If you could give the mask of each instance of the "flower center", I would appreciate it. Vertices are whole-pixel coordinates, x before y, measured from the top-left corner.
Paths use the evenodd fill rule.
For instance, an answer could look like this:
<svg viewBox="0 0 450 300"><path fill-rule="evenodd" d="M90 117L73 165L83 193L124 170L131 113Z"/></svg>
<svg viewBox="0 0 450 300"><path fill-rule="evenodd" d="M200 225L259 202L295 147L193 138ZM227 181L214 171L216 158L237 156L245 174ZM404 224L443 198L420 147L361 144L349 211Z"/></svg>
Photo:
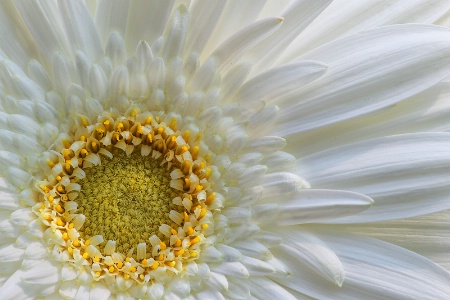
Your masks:
<svg viewBox="0 0 450 300"><path fill-rule="evenodd" d="M134 151L129 157L121 150L116 149L112 153L114 158L110 159L103 157L101 165L85 169L86 177L80 181L81 189L79 195L75 200L78 204L78 211L86 216L82 237L86 240L95 235L101 234L105 240L116 240L116 252L127 253L138 244L146 242L153 235L157 235L160 239L164 239L164 235L159 232L159 225L173 223L169 216L171 209L182 214L183 208L172 203L172 200L181 194L169 186L171 178L167 168L160 166L157 160L145 157Z"/></svg>
<svg viewBox="0 0 450 300"><path fill-rule="evenodd" d="M135 107L124 117L113 111L100 115L94 125L82 116L70 135L60 137L53 150L47 152L49 169L44 180L37 183L37 188L41 192L40 201L33 209L48 228L45 234L50 249L59 254L61 260L70 262L81 270L87 265L96 281L106 277L121 277L143 283L164 277L161 272L176 274L183 270L182 265L198 258L205 238L214 222L211 207L216 197L209 181L211 170L208 166L207 155L201 156L201 136L192 137L190 130L177 130L177 118L172 118L168 124L164 122L165 115L154 115L148 112L141 113Z"/></svg>

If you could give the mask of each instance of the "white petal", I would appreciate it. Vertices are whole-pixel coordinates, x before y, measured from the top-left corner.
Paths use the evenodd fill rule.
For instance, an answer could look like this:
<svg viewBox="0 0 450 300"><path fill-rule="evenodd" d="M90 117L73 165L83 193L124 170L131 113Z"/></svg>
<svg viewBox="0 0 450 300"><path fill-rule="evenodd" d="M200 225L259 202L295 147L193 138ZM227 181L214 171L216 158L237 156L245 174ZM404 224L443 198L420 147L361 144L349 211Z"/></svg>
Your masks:
<svg viewBox="0 0 450 300"><path fill-rule="evenodd" d="M126 28L126 42L129 52L133 51L135 46L140 40L144 40L151 44L162 34L165 27L174 3L173 0L167 1L146 1L142 2L130 1L129 5L128 18Z"/></svg>
<svg viewBox="0 0 450 300"><path fill-rule="evenodd" d="M108 84L106 76L101 67L97 65L92 65L89 71L89 75L90 89L94 97L102 103L104 99L107 91Z"/></svg>
<svg viewBox="0 0 450 300"><path fill-rule="evenodd" d="M332 222L362 222L387 220L420 215L450 208L450 203L448 199L449 188L448 181L450 177L449 169L450 165L450 133L424 133L422 134L410 134L374 139L340 147L308 156L298 161L297 166L304 176L308 178L313 186L320 188L336 188L354 191L367 195L375 200L375 204L371 208L357 215L336 220Z"/></svg>
<svg viewBox="0 0 450 300"><path fill-rule="evenodd" d="M315 61L301 61L274 68L259 75L246 82L242 86L234 96L235 99L240 102L245 104L257 101L272 100L287 93L300 88L306 85L320 77L326 72L327 66L322 63Z"/></svg>
<svg viewBox="0 0 450 300"><path fill-rule="evenodd" d="M251 217L251 213L249 209L244 208L240 207L228 207L223 210L222 211L223 215L225 216L229 223L239 223L239 224L246 221Z"/></svg>
<svg viewBox="0 0 450 300"><path fill-rule="evenodd" d="M181 297L186 297L190 294L191 290L191 285L190 285L188 280L180 278L174 278L169 282L168 287L169 289Z"/></svg>
<svg viewBox="0 0 450 300"><path fill-rule="evenodd" d="M373 239L333 232L327 229L327 233L318 230L315 234L322 240L338 255L345 269L346 278L341 288L320 279L317 275L302 268L299 262L286 259L282 259L292 266L293 276L281 278L274 278L274 280L286 286L315 298L324 299L444 299L450 298L450 274L432 262L412 252L390 244Z"/></svg>
<svg viewBox="0 0 450 300"><path fill-rule="evenodd" d="M242 263L247 269L251 277L252 276L266 276L271 275L275 273L275 268L269 263L250 257L246 256L242 258Z"/></svg>
<svg viewBox="0 0 450 300"><path fill-rule="evenodd" d="M274 173L266 174L263 178L263 184L264 190L263 197L267 199L276 195L297 192L301 190L309 187L309 183L302 178L297 175L291 173L285 172L280 172L278 173Z"/></svg>
<svg viewBox="0 0 450 300"><path fill-rule="evenodd" d="M276 151L281 150L286 144L286 140L278 136L262 136L264 137L255 138L249 141L246 145L245 150L260 152L265 154L272 153Z"/></svg>
<svg viewBox="0 0 450 300"><path fill-rule="evenodd" d="M294 92L283 100L275 102L280 108L280 117L282 121L273 131L282 136L304 133L310 130L341 122L347 119L377 111L391 106L434 85L449 75L450 71L450 31L439 27L420 25L395 25L376 29L327 44L301 57L305 59L321 61L328 65L328 69L325 75L298 92Z"/></svg>
<svg viewBox="0 0 450 300"><path fill-rule="evenodd" d="M76 1L59 1L58 3L62 19L64 23L66 32L66 36L69 40L70 45L73 52L80 50L84 52L94 61L98 60L103 51L101 43L91 15L88 10L87 7L83 1L78 0Z"/></svg>
<svg viewBox="0 0 450 300"><path fill-rule="evenodd" d="M6 177L11 184L15 186L20 188L24 188L29 182L31 180L32 176L31 174L20 169L13 167L9 167L6 172Z"/></svg>
<svg viewBox="0 0 450 300"><path fill-rule="evenodd" d="M420 254L424 256L450 271L450 258L448 254L450 247L450 233L447 228L450 228L450 210L426 215L413 218L365 224L340 225L338 229L347 230L359 234L376 238L405 248Z"/></svg>
<svg viewBox="0 0 450 300"><path fill-rule="evenodd" d="M256 20L261 10L264 6L266 2L265 0L231 0L227 1L217 25L209 40L203 58L210 54L217 46L221 44L234 33L244 28ZM273 12L271 14L265 17L273 17Z"/></svg>
<svg viewBox="0 0 450 300"><path fill-rule="evenodd" d="M26 249L25 253L26 257L30 258L31 259L44 259L47 257L48 253L48 252L44 244L40 242L31 242Z"/></svg>
<svg viewBox="0 0 450 300"><path fill-rule="evenodd" d="M25 155L38 152L43 152L44 148L33 139L27 136L21 134L10 132L12 131L0 129L0 140L2 140L1 149L7 151L13 152L17 152Z"/></svg>
<svg viewBox="0 0 450 300"><path fill-rule="evenodd" d="M0 260L2 263L6 262L19 261L23 259L25 253L24 249L17 248L16 246L12 245L8 245L1 248L0 249Z"/></svg>
<svg viewBox="0 0 450 300"><path fill-rule="evenodd" d="M52 87L52 83L48 74L44 67L36 60L33 60L28 63L28 72L31 79L38 84L39 84L40 87L46 91L50 90Z"/></svg>
<svg viewBox="0 0 450 300"><path fill-rule="evenodd" d="M256 65L257 71L266 69L274 64L279 56L286 50L291 48L289 44L306 28L309 28L310 23L333 1L327 0L318 0L314 1L290 1L279 15L280 17L284 18L284 24L277 32L277 33L271 36L255 48L252 55L262 60L258 61Z"/></svg>
<svg viewBox="0 0 450 300"><path fill-rule="evenodd" d="M118 32L121 36L125 36L129 3L131 1L111 0L101 0L97 2L97 7L96 11L95 20L96 27L99 33L100 38L103 38L102 42L104 46L106 43L106 38L108 38L112 32ZM132 45L135 46L136 44Z"/></svg>
<svg viewBox="0 0 450 300"><path fill-rule="evenodd" d="M230 246L223 244L217 244L216 247L221 253L224 261L232 262L233 261L240 261L242 257L242 254L236 249Z"/></svg>
<svg viewBox="0 0 450 300"><path fill-rule="evenodd" d="M70 47L64 31L64 25L59 11L57 7L56 3L47 1L35 1L32 3L28 3L28 1L17 1L16 6L33 37L40 49L41 54L50 61L55 51L61 51L65 54L70 53Z"/></svg>
<svg viewBox="0 0 450 300"><path fill-rule="evenodd" d="M36 218L33 212L29 209L25 208L20 208L22 209L18 209L11 213L9 220L15 225L20 227L21 226L26 226L32 221Z"/></svg>
<svg viewBox="0 0 450 300"><path fill-rule="evenodd" d="M128 96L129 88L129 76L128 69L124 66L119 66L114 70L109 86L109 95L112 99L116 99L122 96Z"/></svg>
<svg viewBox="0 0 450 300"><path fill-rule="evenodd" d="M21 277L23 273L20 269L11 276L8 279L0 288L0 295L6 300L28 300L33 299L34 295L32 290L24 290L21 284Z"/></svg>
<svg viewBox="0 0 450 300"><path fill-rule="evenodd" d="M25 24L18 20L21 20L19 13L15 7L5 2L0 2L0 27L3 28L3 33L0 38L1 52L5 53L7 57L14 61L24 69L30 58L31 57L36 57L38 54L35 48L33 39Z"/></svg>
<svg viewBox="0 0 450 300"><path fill-rule="evenodd" d="M89 287L85 285L80 285L78 288L76 295L76 300L82 300L89 299L89 293L90 295Z"/></svg>
<svg viewBox="0 0 450 300"><path fill-rule="evenodd" d="M22 279L27 283L31 284L44 285L42 286L49 285L54 285L58 282L59 278L59 270L51 262L47 261L42 261L42 262L35 264L32 268L28 270L22 275Z"/></svg>
<svg viewBox="0 0 450 300"><path fill-rule="evenodd" d="M276 105L267 105L259 111L252 116L250 118L248 122L247 131L250 136L257 135L261 135L265 133L273 125L276 120L279 109Z"/></svg>
<svg viewBox="0 0 450 300"><path fill-rule="evenodd" d="M155 283L155 284L148 286L147 290L147 294L153 299L160 299L163 295L164 291L164 287L163 285L159 283Z"/></svg>
<svg viewBox="0 0 450 300"><path fill-rule="evenodd" d="M98 283L96 283L91 289L89 295L89 299L101 300L105 300L109 299L111 292L111 290L102 284Z"/></svg>
<svg viewBox="0 0 450 300"><path fill-rule="evenodd" d="M271 18L259 21L241 30L220 45L214 52L212 56L217 58L220 63L219 69L229 68L242 54L252 46L275 31L282 24L283 18Z"/></svg>
<svg viewBox="0 0 450 300"><path fill-rule="evenodd" d="M248 239L244 240L242 240L234 242L231 246L235 248L240 251L243 255L249 256L257 259L268 260L272 258L273 257L270 251L262 244L254 240Z"/></svg>
<svg viewBox="0 0 450 300"><path fill-rule="evenodd" d="M246 282L243 281L237 278L230 277L228 280L229 284L229 288L226 294L229 298L234 299L245 300L249 299L250 295L250 291L249 287Z"/></svg>
<svg viewBox="0 0 450 300"><path fill-rule="evenodd" d="M219 265L212 265L210 266L211 270L218 273L235 277L244 278L248 278L249 276L248 270L245 267L242 263L236 262L224 262Z"/></svg>
<svg viewBox="0 0 450 300"><path fill-rule="evenodd" d="M214 246L210 245L206 246L202 249L202 261L209 262L214 262L221 261L222 259L222 253L215 248Z"/></svg>
<svg viewBox="0 0 450 300"><path fill-rule="evenodd" d="M420 132L448 131L450 126L448 122L450 115L450 108L448 95L450 92L450 84L443 82L418 94L413 96L390 108L382 111L356 117L332 126L323 127L309 132L305 134L293 136L287 138L287 146L284 150L298 157L306 156L312 153L371 138L407 133ZM319 133L321 138L316 138ZM298 147L299 143L303 147Z"/></svg>
<svg viewBox="0 0 450 300"><path fill-rule="evenodd" d="M162 55L165 61L171 62L172 59L179 56L184 44L189 24L189 10L184 5L180 5L172 14L170 21L169 21L164 33L165 41L162 51Z"/></svg>
<svg viewBox="0 0 450 300"><path fill-rule="evenodd" d="M69 281L73 280L78 277L78 273L73 267L68 265L69 264L66 264L62 266L61 271L61 279L64 281Z"/></svg>
<svg viewBox="0 0 450 300"><path fill-rule="evenodd" d="M198 2L194 2L191 8L191 16L189 32L185 49L185 53L201 53L212 33L216 25L219 20L226 2L224 1L217 0L213 1L208 1L204 3Z"/></svg>
<svg viewBox="0 0 450 300"><path fill-rule="evenodd" d="M23 226L18 226L9 220L5 220L1 222L0 223L0 232L5 240L1 243L6 245L10 243L7 242L14 242L15 239L22 233L24 229Z"/></svg>
<svg viewBox="0 0 450 300"><path fill-rule="evenodd" d="M367 2L361 1L347 5L347 0L338 0L333 2L318 18L313 21L303 33L299 35L290 47L286 48L286 52L282 57L285 62L292 59L303 53L327 43L338 38L374 28L392 24L411 23L433 23L445 12L450 8L447 1L436 1L431 6L428 0L413 0L405 2L399 1L391 1L375 0ZM347 21L352 19L352 23Z"/></svg>
<svg viewBox="0 0 450 300"><path fill-rule="evenodd" d="M114 31L115 32L112 32L109 38L105 48L105 52L106 56L108 56L111 61L112 65L114 68L120 65L125 62L126 56L126 51L124 42L122 37L118 32ZM110 2L109 0L108 3Z"/></svg>
<svg viewBox="0 0 450 300"><path fill-rule="evenodd" d="M258 299L279 299L294 300L298 299L290 293L284 288L278 284L270 280L263 277L253 277L249 279L247 284L249 285L251 294Z"/></svg>
<svg viewBox="0 0 450 300"><path fill-rule="evenodd" d="M265 156L263 162L262 160L262 164L266 165L271 171L289 170L289 168L293 166L296 159L292 154L285 152L281 151L277 151L273 153Z"/></svg>
<svg viewBox="0 0 450 300"><path fill-rule="evenodd" d="M205 299L218 300L226 300L222 294L219 291L210 289L205 289L207 290L202 290L202 291L196 294L196 299L199 300Z"/></svg>
<svg viewBox="0 0 450 300"><path fill-rule="evenodd" d="M0 191L0 208L2 209L15 210L19 208L20 208L19 201L15 195L11 193L7 193L2 191Z"/></svg>
<svg viewBox="0 0 450 300"><path fill-rule="evenodd" d="M223 291L228 290L228 283L227 278L225 275L213 272L212 273L211 271L209 280L206 282L208 286L209 286L214 289L219 291Z"/></svg>
<svg viewBox="0 0 450 300"><path fill-rule="evenodd" d="M60 288L59 289L59 294L64 297L68 299L75 299L78 288L78 285L73 281L66 281L68 282L63 282Z"/></svg>
<svg viewBox="0 0 450 300"><path fill-rule="evenodd" d="M287 262L284 258L286 255L293 259L300 261L306 266L313 270L325 279L337 286L342 286L345 278L345 272L342 264L338 256L319 238L313 234L292 228L291 230L279 230L277 231L284 239L280 247L282 254L276 256L281 259L286 263Z"/></svg>
<svg viewBox="0 0 450 300"><path fill-rule="evenodd" d="M298 224L313 223L319 223L325 221L332 222L333 219L352 215L368 209L373 203L372 199L359 193L335 190L301 190L282 198L278 203L279 209L277 224L281 226Z"/></svg>

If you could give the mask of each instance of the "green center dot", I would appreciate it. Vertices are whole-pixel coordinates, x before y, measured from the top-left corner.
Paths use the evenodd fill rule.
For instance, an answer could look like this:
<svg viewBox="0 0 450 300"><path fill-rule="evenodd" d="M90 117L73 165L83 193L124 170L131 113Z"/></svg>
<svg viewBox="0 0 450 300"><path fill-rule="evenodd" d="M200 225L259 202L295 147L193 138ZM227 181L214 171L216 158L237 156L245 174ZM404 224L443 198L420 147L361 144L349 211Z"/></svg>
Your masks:
<svg viewBox="0 0 450 300"><path fill-rule="evenodd" d="M116 240L116 251L126 255L131 248L135 249L139 243L146 242L149 246L149 239L152 235L156 235L163 240L167 239L159 231L159 226L164 223L169 225L173 223L169 217L170 210L182 212L183 208L172 203L173 198L180 196L179 192L170 187L171 176L166 164L160 167L160 162L150 157L144 157L134 151L129 157L122 150L114 149L112 159L102 156L100 165L84 169L86 177L80 181L81 191L75 200L78 204L78 213L84 214L86 218L83 226L80 231L81 236L86 240L95 235L102 235L104 239L102 246L109 240Z"/></svg>

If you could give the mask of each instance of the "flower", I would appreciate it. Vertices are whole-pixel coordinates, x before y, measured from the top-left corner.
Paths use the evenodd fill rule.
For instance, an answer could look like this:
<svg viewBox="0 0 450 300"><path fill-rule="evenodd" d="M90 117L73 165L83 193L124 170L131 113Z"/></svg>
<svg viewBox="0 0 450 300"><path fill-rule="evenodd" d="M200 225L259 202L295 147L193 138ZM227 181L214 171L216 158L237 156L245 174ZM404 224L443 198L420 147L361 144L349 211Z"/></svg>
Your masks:
<svg viewBox="0 0 450 300"><path fill-rule="evenodd" d="M1 2L1 36L0 92L1 185L0 218L1 299L57 298L82 299L146 299L296 299L308 297L336 299L386 298L443 299L450 295L450 274L428 259L400 247L367 236L348 233L347 224L395 220L449 209L450 134L438 131L448 126L448 103L439 101L450 70L450 30L439 26L417 24L384 26L406 13L416 24L439 21L449 3L424 6L419 3L383 2L374 15L371 0L337 10L326 1L295 1L281 10L277 3L249 3L216 1L187 3L101 1L93 8L80 1ZM364 19L357 28L343 15ZM327 34L311 35L322 27L321 18L331 21L321 28Z"/></svg>

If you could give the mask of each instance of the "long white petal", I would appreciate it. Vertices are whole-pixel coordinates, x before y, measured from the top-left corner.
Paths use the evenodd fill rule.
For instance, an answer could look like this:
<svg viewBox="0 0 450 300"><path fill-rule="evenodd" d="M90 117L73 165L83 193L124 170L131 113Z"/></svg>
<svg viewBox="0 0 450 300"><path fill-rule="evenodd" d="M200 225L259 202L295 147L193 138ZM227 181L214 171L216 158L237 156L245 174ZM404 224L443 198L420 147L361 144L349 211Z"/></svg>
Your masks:
<svg viewBox="0 0 450 300"><path fill-rule="evenodd" d="M450 74L450 30L436 26L412 25L396 25L376 29L338 40L316 49L300 58L321 61L329 66L326 74L306 87L280 101L275 102L280 108L279 115L281 120L273 130L282 136L301 134L314 129L341 122L348 119L385 109L438 83Z"/></svg>
<svg viewBox="0 0 450 300"><path fill-rule="evenodd" d="M66 36L69 40L70 45L74 54L78 50L80 50L87 54L92 61L97 61L103 53L103 50L97 30L87 7L84 2L80 0L74 1L59 1L58 3L60 11L65 27Z"/></svg>
<svg viewBox="0 0 450 300"><path fill-rule="evenodd" d="M291 293L284 288L278 284L270 280L263 277L252 277L247 284L249 285L251 294L258 299L279 299L294 300L298 300Z"/></svg>
<svg viewBox="0 0 450 300"><path fill-rule="evenodd" d="M212 56L217 58L220 62L219 69L222 70L228 68L247 51L258 42L271 34L282 25L283 19L281 18L269 18L257 22L239 31L221 44L214 52Z"/></svg>
<svg viewBox="0 0 450 300"><path fill-rule="evenodd" d="M322 63L315 61L302 61L286 65L285 65L272 69L261 74L244 83L234 96L237 101L244 103L250 103L256 101L272 100L287 93L304 86L322 76L327 71L327 66Z"/></svg>
<svg viewBox="0 0 450 300"><path fill-rule="evenodd" d="M290 43L304 30L309 27L311 23L332 1L328 0L296 0L298 1L293 1L280 13L280 17L284 18L284 23L278 32L265 40L252 51L252 59L256 64L254 72L258 72L263 71L273 65L277 59L286 49L290 49Z"/></svg>
<svg viewBox="0 0 450 300"><path fill-rule="evenodd" d="M361 194L352 192L335 190L320 190L314 189L310 190L304 189L287 196L283 197L278 201L279 207L278 217L276 223L282 226L298 224L328 222L333 222L333 219L352 215L368 209L373 203L373 199Z"/></svg>
<svg viewBox="0 0 450 300"><path fill-rule="evenodd" d="M38 46L42 55L50 62L53 55L57 50L65 54L70 54L70 46L64 31L64 24L57 6L53 1L35 1L31 2L25 1L16 1L17 8Z"/></svg>
<svg viewBox="0 0 450 300"><path fill-rule="evenodd" d="M286 260L286 256L288 256L290 260L299 261L304 265L303 269L308 269L312 270L328 281L337 286L342 286L345 278L345 273L344 268L339 258L328 245L315 235L305 231L301 231L297 228L291 227L293 228L276 230L275 232L279 234L283 238L283 242L279 248L282 253L276 257L282 260L291 268L291 264ZM291 270L293 273L297 272L297 270Z"/></svg>
<svg viewBox="0 0 450 300"><path fill-rule="evenodd" d="M412 218L391 221L379 222L368 224L360 224L342 225L338 228L342 230L347 230L355 233L373 237L391 243L395 244L420 254L430 259L450 271L450 258L449 254L450 246L450 233L448 229L450 228L450 210L445 211Z"/></svg>
<svg viewBox="0 0 450 300"><path fill-rule="evenodd" d="M127 21L125 38L128 52L131 53L135 48L139 41L143 40L147 41L151 46L155 40L160 37L166 25L175 0L168 0L166 1L131 1L129 4L128 16Z"/></svg>
<svg viewBox="0 0 450 300"><path fill-rule="evenodd" d="M374 139L340 147L308 156L297 161L297 171L310 180L311 185L317 188L336 188L354 191L367 195L376 201L373 206L360 214L343 218L332 222L353 223L386 220L416 216L450 208L450 204L448 200L450 172L450 133L423 133L402 135Z"/></svg>
<svg viewBox="0 0 450 300"><path fill-rule="evenodd" d="M347 0L336 0L315 20L313 21L303 33L299 35L293 43L282 56L282 61L288 61L310 50L320 46L338 38L346 36L374 28L392 24L413 23L420 23L429 24L434 22L447 11L450 9L450 4L444 0L433 1L432 6L429 0L393 1L374 0L370 1L358 1L349 6ZM352 23L347 21L352 19Z"/></svg>
<svg viewBox="0 0 450 300"><path fill-rule="evenodd" d="M105 45L108 38L112 32L118 32L121 36L125 36L127 21L128 12L130 0L101 0L97 2L97 6L95 18L95 23L99 33L99 35L102 40L103 45Z"/></svg>
<svg viewBox="0 0 450 300"><path fill-rule="evenodd" d="M337 232L330 232L330 228L323 231L313 232L333 250L341 261L344 268L346 277L342 287L338 287L328 282L323 281L319 276L303 268L301 261L288 261L293 272L292 276L281 278L272 278L277 282L297 291L301 292L315 298L324 299L427 299L446 299L450 297L450 274L436 264L417 254L394 245L377 240L353 235L349 235Z"/></svg>
<svg viewBox="0 0 450 300"><path fill-rule="evenodd" d="M234 33L249 25L257 19L258 15L266 2L266 0L231 0L227 1L217 25L209 40L202 58L206 58L215 49ZM273 14L270 15L272 18Z"/></svg>
<svg viewBox="0 0 450 300"><path fill-rule="evenodd" d="M287 145L283 150L299 157L305 156L310 154L339 146L356 142L367 139L398 134L418 132L426 132L449 131L450 125L448 121L450 118L450 83L446 82L442 82L387 109L365 115L357 116L334 125L317 128L304 134L294 135L287 138ZM320 138L316 137L320 134Z"/></svg>

